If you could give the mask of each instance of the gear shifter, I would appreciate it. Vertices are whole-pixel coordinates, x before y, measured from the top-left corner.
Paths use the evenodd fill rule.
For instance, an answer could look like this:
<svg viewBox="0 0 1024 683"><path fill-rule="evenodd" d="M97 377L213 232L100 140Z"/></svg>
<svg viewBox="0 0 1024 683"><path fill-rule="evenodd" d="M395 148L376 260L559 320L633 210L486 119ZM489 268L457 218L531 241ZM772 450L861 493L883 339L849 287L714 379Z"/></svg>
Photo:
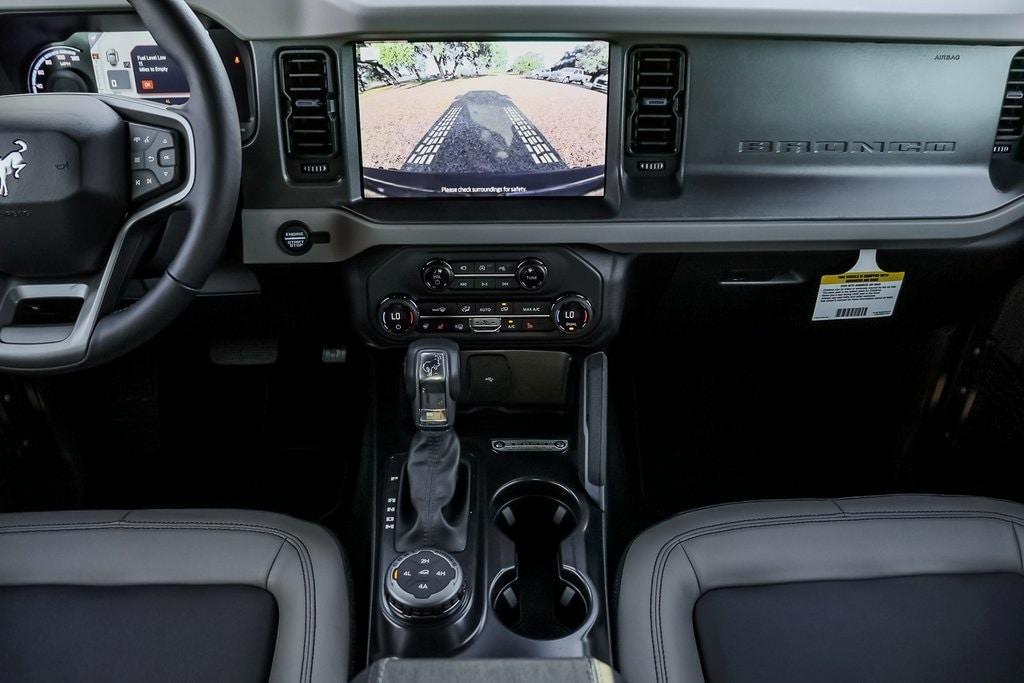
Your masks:
<svg viewBox="0 0 1024 683"><path fill-rule="evenodd" d="M413 403L413 414L416 431L411 443L408 460L403 474L395 550L402 552L423 548L434 548L450 552L461 552L466 546L468 515L468 499L465 477L460 488L460 444L453 428L460 381L459 346L450 340L434 339L410 344L405 363L407 388Z"/></svg>
<svg viewBox="0 0 1024 683"><path fill-rule="evenodd" d="M455 400L458 390L459 370L459 350L456 344L448 340L437 340L437 342L411 344L406 360L406 373L409 391L414 402L414 421L418 430L446 430L454 426Z"/></svg>

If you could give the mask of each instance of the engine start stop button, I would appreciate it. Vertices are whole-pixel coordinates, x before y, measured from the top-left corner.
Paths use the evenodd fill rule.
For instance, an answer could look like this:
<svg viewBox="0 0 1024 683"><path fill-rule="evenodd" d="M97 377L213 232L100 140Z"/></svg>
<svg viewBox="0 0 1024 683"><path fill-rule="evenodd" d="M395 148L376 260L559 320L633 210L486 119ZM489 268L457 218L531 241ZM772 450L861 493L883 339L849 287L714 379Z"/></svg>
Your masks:
<svg viewBox="0 0 1024 683"><path fill-rule="evenodd" d="M313 241L311 233L309 229L305 224L298 222L292 222L282 225L278 232L278 242L282 249L287 253L294 255L300 255L309 251L312 247Z"/></svg>

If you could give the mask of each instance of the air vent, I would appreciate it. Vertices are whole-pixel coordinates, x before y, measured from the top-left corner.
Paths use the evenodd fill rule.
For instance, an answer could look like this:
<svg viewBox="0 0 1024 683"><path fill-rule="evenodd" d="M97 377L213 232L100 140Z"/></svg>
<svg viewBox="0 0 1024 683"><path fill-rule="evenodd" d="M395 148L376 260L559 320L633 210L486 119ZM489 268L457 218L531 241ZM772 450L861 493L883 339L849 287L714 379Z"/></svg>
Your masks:
<svg viewBox="0 0 1024 683"><path fill-rule="evenodd" d="M331 58L327 52L320 50L286 50L279 54L279 71L282 118L289 172L292 177L301 180L321 180L337 177L332 161L338 154L338 104ZM316 169L308 174L307 169Z"/></svg>
<svg viewBox="0 0 1024 683"><path fill-rule="evenodd" d="M630 57L629 73L630 113L628 123L628 151L634 155L675 155L679 153L681 144L684 59L683 50L675 48L645 47L633 49Z"/></svg>
<svg viewBox="0 0 1024 683"><path fill-rule="evenodd" d="M1020 138L1024 132L1024 49L1015 55L1011 61L1006 87L997 130L997 140L1014 140Z"/></svg>

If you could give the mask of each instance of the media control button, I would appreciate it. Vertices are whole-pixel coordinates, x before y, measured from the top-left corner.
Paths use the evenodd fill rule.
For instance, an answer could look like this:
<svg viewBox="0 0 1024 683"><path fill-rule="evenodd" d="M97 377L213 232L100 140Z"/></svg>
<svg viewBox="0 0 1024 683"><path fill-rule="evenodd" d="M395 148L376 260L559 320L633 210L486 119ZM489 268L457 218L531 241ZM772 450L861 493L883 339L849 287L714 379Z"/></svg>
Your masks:
<svg viewBox="0 0 1024 683"><path fill-rule="evenodd" d="M535 258L528 258L521 262L517 269L516 275L519 285L523 288L529 290L536 290L543 286L548 272L546 267L543 262Z"/></svg>
<svg viewBox="0 0 1024 683"><path fill-rule="evenodd" d="M501 290L515 290L519 288L519 284L515 277L499 277L495 280L496 284L496 289Z"/></svg>
<svg viewBox="0 0 1024 683"><path fill-rule="evenodd" d="M495 288L495 279L488 277L483 278L477 278L475 288L479 290L490 290Z"/></svg>
<svg viewBox="0 0 1024 683"><path fill-rule="evenodd" d="M455 290L470 290L474 288L475 283L473 278L463 277L455 277L452 283L451 288Z"/></svg>
<svg viewBox="0 0 1024 683"><path fill-rule="evenodd" d="M147 170L141 170L132 172L132 198L136 200L144 197L152 193L160 187L160 182L156 175L151 171Z"/></svg>
<svg viewBox="0 0 1024 683"><path fill-rule="evenodd" d="M442 260L432 260L423 267L422 274L422 279L425 286L431 291L435 291L447 289L455 277L452 267L446 262Z"/></svg>

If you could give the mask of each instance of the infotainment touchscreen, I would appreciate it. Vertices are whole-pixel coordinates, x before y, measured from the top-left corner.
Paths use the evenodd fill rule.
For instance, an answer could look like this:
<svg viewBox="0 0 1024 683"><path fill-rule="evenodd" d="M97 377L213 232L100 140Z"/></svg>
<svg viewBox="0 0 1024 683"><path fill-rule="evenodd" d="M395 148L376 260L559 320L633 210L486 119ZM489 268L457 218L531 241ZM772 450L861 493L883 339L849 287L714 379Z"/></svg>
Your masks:
<svg viewBox="0 0 1024 683"><path fill-rule="evenodd" d="M609 45L600 41L415 42L366 42L357 46L357 74L364 197L457 197L604 196Z"/></svg>
<svg viewBox="0 0 1024 683"><path fill-rule="evenodd" d="M89 33L90 54L98 92L102 93L158 100L167 104L179 104L188 100L189 87L183 71L156 43L149 32L142 31Z"/></svg>

